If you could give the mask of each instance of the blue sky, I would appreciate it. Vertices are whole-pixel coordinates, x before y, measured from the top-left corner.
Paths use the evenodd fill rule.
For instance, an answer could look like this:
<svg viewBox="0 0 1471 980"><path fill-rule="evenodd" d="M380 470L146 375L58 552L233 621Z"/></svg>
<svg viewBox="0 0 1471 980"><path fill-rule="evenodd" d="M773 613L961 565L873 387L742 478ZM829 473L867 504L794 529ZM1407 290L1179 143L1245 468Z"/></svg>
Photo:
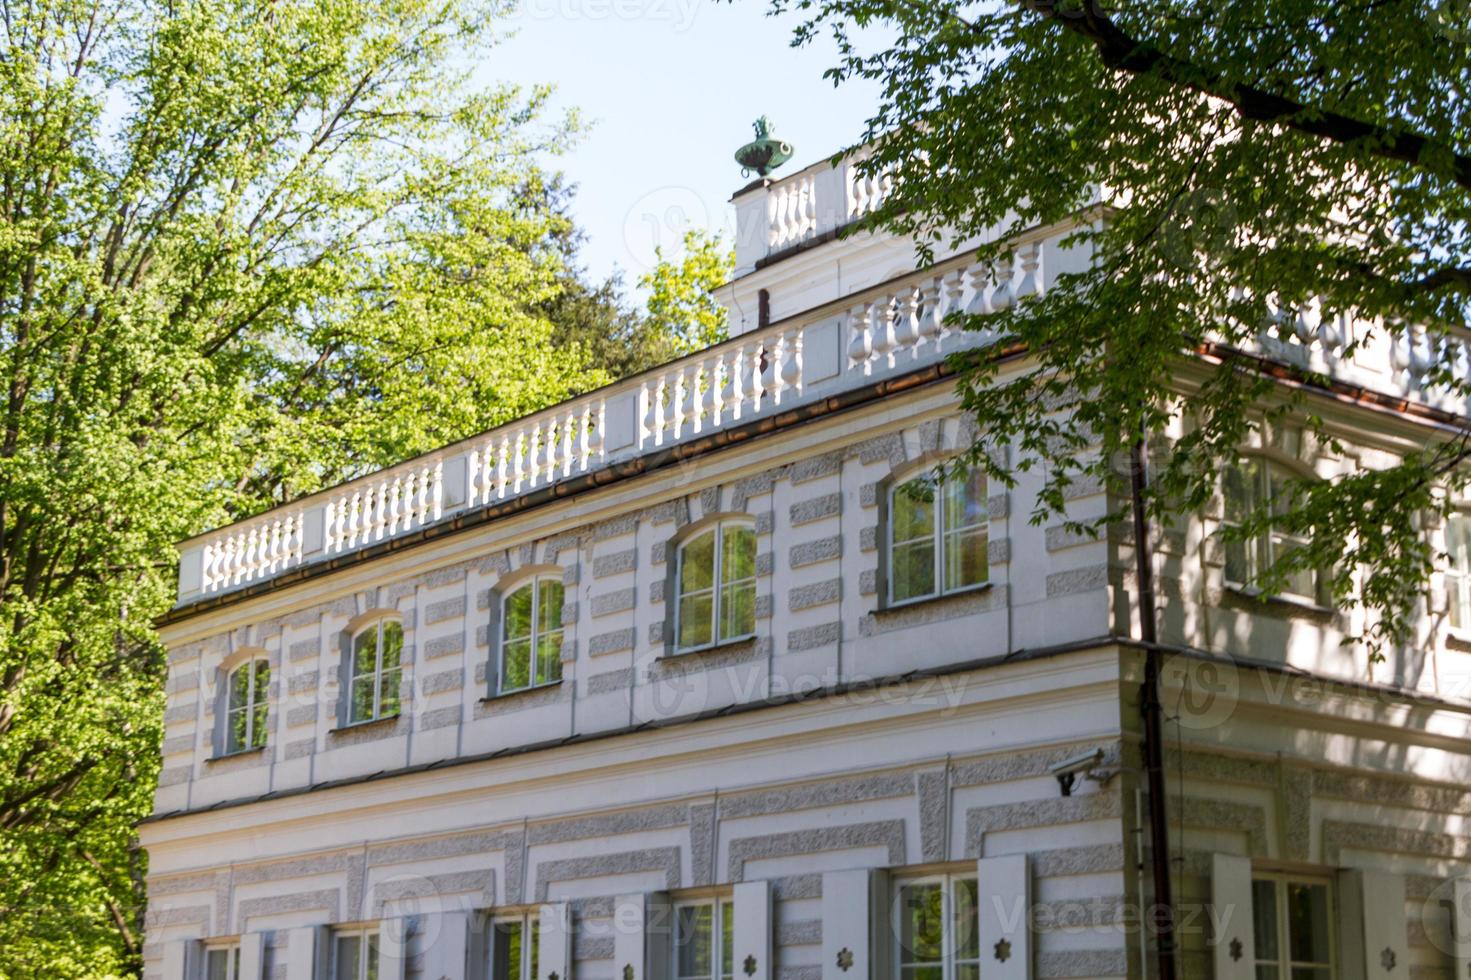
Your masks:
<svg viewBox="0 0 1471 980"><path fill-rule="evenodd" d="M588 236L583 258L594 280L622 268L630 291L653 260L654 245L676 246L686 225L727 230L727 240L733 240L733 218L727 201L745 181L731 154L752 137L751 122L764 112L776 126L776 135L795 144L795 158L776 174L791 172L857 139L878 95L874 87L848 82L838 89L820 76L835 60L830 42L795 50L788 45L795 19L767 17L765 0L520 0L510 22L517 34L492 51L476 71L477 82L554 83L558 107L578 107L591 127L578 146L558 164L579 187L574 214Z"/></svg>

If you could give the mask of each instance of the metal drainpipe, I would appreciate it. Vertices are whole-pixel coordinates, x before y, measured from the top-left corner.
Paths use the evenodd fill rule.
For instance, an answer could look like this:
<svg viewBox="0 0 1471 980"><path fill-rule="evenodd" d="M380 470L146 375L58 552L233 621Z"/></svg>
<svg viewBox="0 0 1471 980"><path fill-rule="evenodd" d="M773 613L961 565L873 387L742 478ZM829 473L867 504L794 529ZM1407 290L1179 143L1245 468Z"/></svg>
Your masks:
<svg viewBox="0 0 1471 980"><path fill-rule="evenodd" d="M1141 639L1146 646L1145 676L1141 691L1141 711L1144 724L1144 746L1154 893L1152 915L1156 938L1157 980L1176 980L1174 916L1170 876L1170 855L1166 806L1163 756L1162 711L1159 695L1160 653L1157 637L1153 554L1144 499L1147 486L1146 440L1142 431L1131 450L1130 468L1138 602Z"/></svg>

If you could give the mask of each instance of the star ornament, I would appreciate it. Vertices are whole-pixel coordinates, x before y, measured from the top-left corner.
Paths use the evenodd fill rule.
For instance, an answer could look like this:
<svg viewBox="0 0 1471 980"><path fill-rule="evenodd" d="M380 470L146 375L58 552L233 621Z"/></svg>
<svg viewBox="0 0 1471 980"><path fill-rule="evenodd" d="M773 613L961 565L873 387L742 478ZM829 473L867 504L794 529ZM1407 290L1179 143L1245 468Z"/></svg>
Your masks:
<svg viewBox="0 0 1471 980"><path fill-rule="evenodd" d="M1004 963L1011 957L1012 951L1012 945L1010 941L1003 938L994 944L994 956L997 961Z"/></svg>
<svg viewBox="0 0 1471 980"><path fill-rule="evenodd" d="M854 955L850 949L845 947L837 953L836 960L836 964L841 971L846 972L854 965Z"/></svg>
<svg viewBox="0 0 1471 980"><path fill-rule="evenodd" d="M1395 968L1397 961L1397 957L1393 949L1387 946L1380 954L1380 961L1382 966L1385 971L1391 971Z"/></svg>
<svg viewBox="0 0 1471 980"><path fill-rule="evenodd" d="M743 972L748 976L752 976L756 973L757 967L757 962L754 955L748 955L743 962Z"/></svg>
<svg viewBox="0 0 1471 980"><path fill-rule="evenodd" d="M1238 938L1233 938L1228 947L1229 955L1233 962L1239 962L1244 954L1244 949L1242 941Z"/></svg>

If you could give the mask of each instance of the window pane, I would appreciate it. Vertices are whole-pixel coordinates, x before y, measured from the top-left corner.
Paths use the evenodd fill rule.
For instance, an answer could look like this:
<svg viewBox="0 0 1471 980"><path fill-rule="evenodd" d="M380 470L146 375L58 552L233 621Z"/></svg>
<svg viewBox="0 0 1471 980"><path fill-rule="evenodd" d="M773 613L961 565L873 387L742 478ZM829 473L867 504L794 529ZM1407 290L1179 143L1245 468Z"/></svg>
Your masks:
<svg viewBox="0 0 1471 980"><path fill-rule="evenodd" d="M722 923L721 928L721 946L722 978L732 978L734 974L734 905L730 902L722 902L720 906Z"/></svg>
<svg viewBox="0 0 1471 980"><path fill-rule="evenodd" d="M1331 956L1328 947L1328 903L1327 886L1319 884L1288 883L1287 890L1289 934L1291 960L1301 963L1328 964Z"/></svg>
<svg viewBox="0 0 1471 980"><path fill-rule="evenodd" d="M336 980L359 980L361 945L361 936L343 936L337 938L336 947Z"/></svg>
<svg viewBox="0 0 1471 980"><path fill-rule="evenodd" d="M932 480L927 477L910 481L897 487L892 494L890 519L892 530L892 540L897 543L933 536L935 530L934 509L935 488Z"/></svg>
<svg viewBox="0 0 1471 980"><path fill-rule="evenodd" d="M1248 460L1239 465L1229 467L1224 471L1223 479L1224 515L1226 520L1233 523L1239 523L1249 512L1253 506L1257 476L1257 462Z"/></svg>
<svg viewBox="0 0 1471 980"><path fill-rule="evenodd" d="M943 896L941 884L937 882L902 886L900 893L899 915L900 919L900 961L904 964L941 962L943 946Z"/></svg>
<svg viewBox="0 0 1471 980"><path fill-rule="evenodd" d="M563 634L559 629L558 631L541 635L538 639L535 683L549 683L561 678L561 649Z"/></svg>
<svg viewBox="0 0 1471 980"><path fill-rule="evenodd" d="M377 980L378 976L379 944L379 938L376 933L366 937L366 946L367 960L364 980Z"/></svg>
<svg viewBox="0 0 1471 980"><path fill-rule="evenodd" d="M371 719L374 715L374 695L376 678L373 674L369 674L355 678L351 687L351 698L350 721L361 721Z"/></svg>
<svg viewBox="0 0 1471 980"><path fill-rule="evenodd" d="M491 980L521 980L522 948L523 932L520 920L500 920L493 923L491 967Z"/></svg>
<svg viewBox="0 0 1471 980"><path fill-rule="evenodd" d="M395 621L383 623L382 638L383 651L381 659L381 665L384 670L400 666L403 643L403 632L401 624Z"/></svg>
<svg viewBox="0 0 1471 980"><path fill-rule="evenodd" d="M945 590L952 590L984 583L988 577L988 528L983 526L979 528L946 535L944 556L945 562Z"/></svg>
<svg viewBox="0 0 1471 980"><path fill-rule="evenodd" d="M946 482L944 497L945 501L944 528L949 531L985 525L988 519L985 475L978 469L972 469Z"/></svg>
<svg viewBox="0 0 1471 980"><path fill-rule="evenodd" d="M257 748L266 745L268 730L268 703L258 699L256 705L250 710L253 715L250 736L250 747Z"/></svg>
<svg viewBox="0 0 1471 980"><path fill-rule="evenodd" d="M380 684L378 716L387 717L398 713L400 709L401 670L396 667L382 672Z"/></svg>
<svg viewBox="0 0 1471 980"><path fill-rule="evenodd" d="M228 685L228 707L232 709L244 707L249 697L249 682L250 676L249 665L235 669L229 676Z"/></svg>
<svg viewBox="0 0 1471 980"><path fill-rule="evenodd" d="M534 980L538 977L539 962L539 934L538 919L533 916L526 919L526 928L529 932L530 958L528 980Z"/></svg>
<svg viewBox="0 0 1471 980"><path fill-rule="evenodd" d="M688 540L680 550L680 593L712 587L713 582L715 551L715 536L713 529Z"/></svg>
<svg viewBox="0 0 1471 980"><path fill-rule="evenodd" d="M207 955L206 973L208 980L233 980L230 971L230 956L231 950L225 949L210 949Z"/></svg>
<svg viewBox="0 0 1471 980"><path fill-rule="evenodd" d="M900 972L901 980L942 980L943 974L943 968L937 964L933 966L903 966Z"/></svg>
<svg viewBox="0 0 1471 980"><path fill-rule="evenodd" d="M1280 974L1280 968L1275 964L1259 964L1256 967L1256 976L1257 980L1279 980Z"/></svg>
<svg viewBox="0 0 1471 980"><path fill-rule="evenodd" d="M1225 544L1225 576L1227 581L1238 584L1247 584L1252 578L1250 563L1248 556L1249 543L1241 540L1227 540Z"/></svg>
<svg viewBox="0 0 1471 980"><path fill-rule="evenodd" d="M518 640L504 643L502 651L502 673L500 679L500 691L516 690L529 686L531 674L531 645L529 640Z"/></svg>
<svg viewBox="0 0 1471 980"><path fill-rule="evenodd" d="M1259 961L1275 961L1279 959L1277 928L1277 891L1275 882L1268 880L1255 880L1252 884L1253 924L1256 956Z"/></svg>
<svg viewBox="0 0 1471 980"><path fill-rule="evenodd" d="M751 580L722 589L720 609L721 618L720 631L720 639L726 639L747 635L755 632L755 583Z"/></svg>
<svg viewBox="0 0 1471 980"><path fill-rule="evenodd" d="M1291 509L1295 495L1295 477L1287 471L1277 466L1268 464L1266 470L1271 513L1275 516L1285 514Z"/></svg>
<svg viewBox="0 0 1471 980"><path fill-rule="evenodd" d="M955 882L953 890L953 946L957 960L974 960L979 957L978 889L977 879L963 879ZM1023 915L1028 914L1025 909L1016 911ZM1013 910L1006 910L1009 915Z"/></svg>
<svg viewBox="0 0 1471 980"><path fill-rule="evenodd" d="M721 582L727 584L754 577L756 561L756 534L751 526L735 524L723 526Z"/></svg>
<svg viewBox="0 0 1471 980"><path fill-rule="evenodd" d="M366 630L358 635L354 642L354 654L352 670L352 676L357 677L365 675L370 675L377 669L377 644L378 632L376 626Z"/></svg>
<svg viewBox="0 0 1471 980"><path fill-rule="evenodd" d="M707 978L711 976L712 952L712 905L682 906L676 910L676 962L677 980L689 980L693 978Z"/></svg>
<svg viewBox="0 0 1471 980"><path fill-rule="evenodd" d="M266 704L269 699L269 688L271 672L268 660L255 660L253 665L255 678L254 693L254 699L257 704Z"/></svg>
<svg viewBox="0 0 1471 980"><path fill-rule="evenodd" d="M897 601L935 594L935 559L933 539L924 539L915 543L894 546L891 555L890 583L892 600Z"/></svg>
<svg viewBox="0 0 1471 980"><path fill-rule="evenodd" d="M529 584L517 590L505 599L503 606L503 639L510 640L528 638L532 633L533 584Z"/></svg>
<svg viewBox="0 0 1471 980"><path fill-rule="evenodd" d="M227 727L226 752L235 752L247 747L247 729L249 718L248 709L232 709L227 716Z"/></svg>
<svg viewBox="0 0 1471 980"><path fill-rule="evenodd" d="M559 631L562 627L561 619L564 600L564 589L561 582L549 579L543 579L538 583L539 595L538 621L537 626L539 632Z"/></svg>
<svg viewBox="0 0 1471 980"><path fill-rule="evenodd" d="M686 596L680 600L678 615L679 623L679 646L683 649L709 644L712 639L712 593L706 592L699 594Z"/></svg>

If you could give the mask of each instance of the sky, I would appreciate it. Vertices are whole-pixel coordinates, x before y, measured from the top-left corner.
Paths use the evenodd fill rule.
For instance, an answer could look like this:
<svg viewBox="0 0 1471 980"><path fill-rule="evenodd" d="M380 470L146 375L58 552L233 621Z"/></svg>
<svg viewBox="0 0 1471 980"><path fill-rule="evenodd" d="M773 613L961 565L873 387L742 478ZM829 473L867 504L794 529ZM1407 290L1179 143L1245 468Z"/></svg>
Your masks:
<svg viewBox="0 0 1471 980"><path fill-rule="evenodd" d="M554 83L558 108L578 107L590 128L577 147L555 163L578 188L573 215L588 236L581 255L590 279L598 281L620 268L630 293L654 261L655 245L677 255L686 226L725 231L727 241L735 241L730 195L748 182L732 155L753 137L751 122L764 113L774 124L776 136L795 145L794 158L774 175L794 172L857 140L878 96L875 86L850 82L836 89L821 73L836 61L830 41L798 50L789 46L794 17L768 18L765 0L520 0L509 22L516 34L491 51L476 70L476 82Z"/></svg>

